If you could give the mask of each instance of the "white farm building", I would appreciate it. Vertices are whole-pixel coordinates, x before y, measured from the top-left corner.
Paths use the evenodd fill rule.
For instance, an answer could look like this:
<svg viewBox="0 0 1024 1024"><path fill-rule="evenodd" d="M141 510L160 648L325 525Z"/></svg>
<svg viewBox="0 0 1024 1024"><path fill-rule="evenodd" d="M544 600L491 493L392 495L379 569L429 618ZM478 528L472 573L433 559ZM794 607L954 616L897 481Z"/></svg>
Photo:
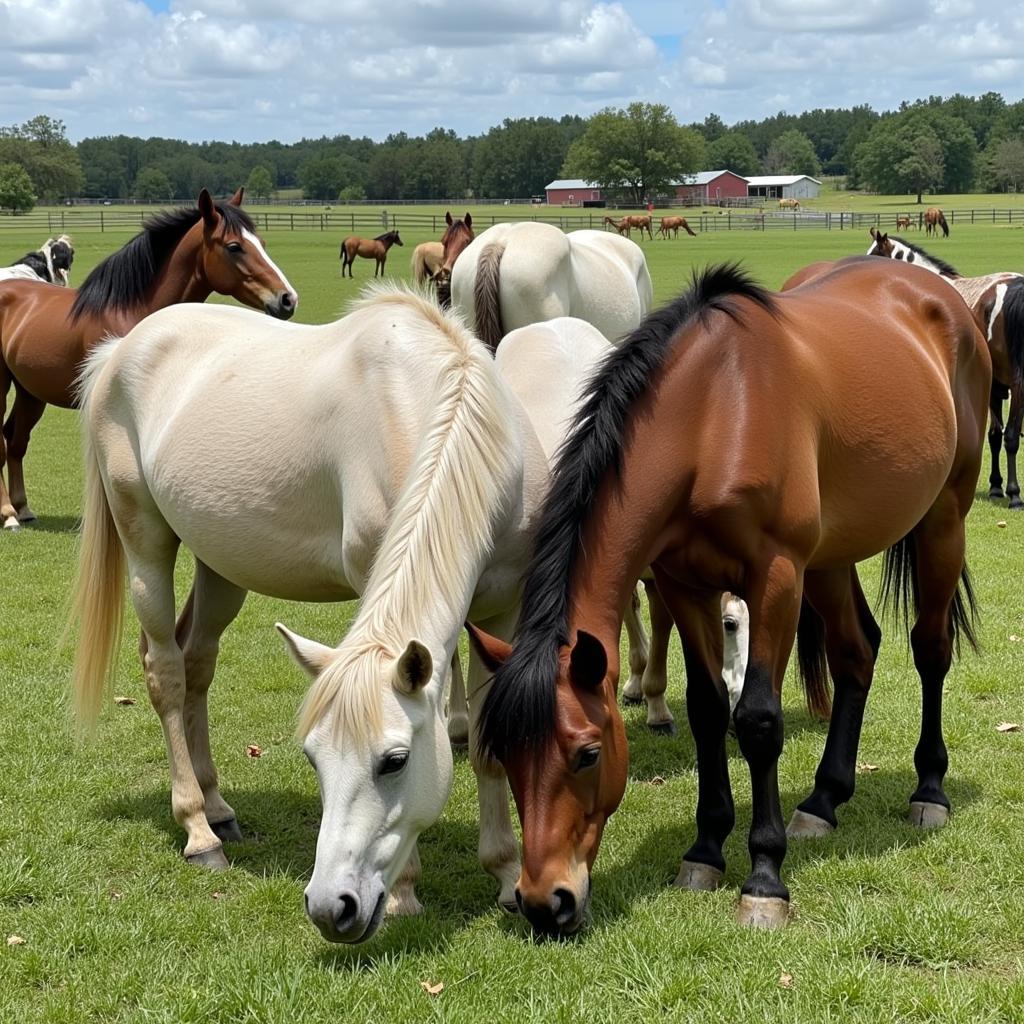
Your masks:
<svg viewBox="0 0 1024 1024"><path fill-rule="evenodd" d="M817 198L820 192L821 182L807 175L762 175L748 178L748 196L778 199L789 198L801 200Z"/></svg>

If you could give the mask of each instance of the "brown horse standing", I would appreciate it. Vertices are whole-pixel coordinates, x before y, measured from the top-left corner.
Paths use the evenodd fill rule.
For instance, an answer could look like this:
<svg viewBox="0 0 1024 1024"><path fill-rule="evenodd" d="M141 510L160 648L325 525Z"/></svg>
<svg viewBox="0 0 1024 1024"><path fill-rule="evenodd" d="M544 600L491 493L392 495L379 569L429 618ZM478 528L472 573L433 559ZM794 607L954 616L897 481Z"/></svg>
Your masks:
<svg viewBox="0 0 1024 1024"><path fill-rule="evenodd" d="M852 795L860 729L880 636L857 577L855 563L887 549L885 577L899 605L917 605L911 641L922 684L923 713L910 820L921 827L942 823L950 805L941 786L948 762L941 732L942 686L960 635L973 640L971 596L966 582L964 525L978 474L991 367L984 340L964 302L932 274L902 264L887 268L864 257L820 268L816 280L785 294L771 295L729 266L704 271L687 294L651 316L608 358L589 385L554 470L525 584L520 621L512 647L477 632L472 639L497 670L479 721L481 748L504 763L522 823L523 859L516 899L537 931L571 933L583 923L590 892L590 873L606 821L623 796L627 771L626 737L616 702L621 622L637 576L649 563L683 640L689 716L695 741L699 778L696 840L685 855L676 884L693 889L717 888L724 868L723 843L735 823L725 744L729 707L719 682L722 665L720 594L727 589L747 602L750 616L749 662L733 722L752 782L751 873L743 885L738 917L745 924L773 927L786 921L789 894L779 875L787 844L776 771L783 740L780 688L798 625L808 681L823 684L825 658L837 687L831 724L815 787L790 826L799 834L828 832L835 824L835 808Z"/></svg>
<svg viewBox="0 0 1024 1024"><path fill-rule="evenodd" d="M413 282L421 285L434 278L443 265L444 259L444 248L441 242L435 241L429 241L417 245L413 252L410 265Z"/></svg>
<svg viewBox="0 0 1024 1024"><path fill-rule="evenodd" d="M105 336L123 334L151 312L177 302L202 302L215 290L284 320L293 315L298 295L267 254L250 217L239 208L245 190L241 189L227 202L214 202L206 188L201 190L196 208L183 208L149 218L140 234L96 267L77 290L29 281L0 281L0 420L4 413L7 393L13 381L17 396L0 440L0 519L5 529L17 529L19 523L34 519L26 498L22 464L32 430L48 404L69 407L75 404L75 382L81 362L90 349ZM5 457L8 465L10 494L2 479Z"/></svg>
<svg viewBox="0 0 1024 1024"><path fill-rule="evenodd" d="M896 224L897 229L909 229L911 225L911 218L907 215L897 215Z"/></svg>
<svg viewBox="0 0 1024 1024"><path fill-rule="evenodd" d="M438 293L438 297L442 307L448 308L451 301L451 275L456 260L475 238L471 215L468 211L461 220L452 218L450 211L446 211L445 219L447 227L441 240L442 252L442 260L441 265L434 278Z"/></svg>
<svg viewBox="0 0 1024 1024"><path fill-rule="evenodd" d="M358 236L349 236L342 242L339 255L342 261L341 273L344 278L347 267L349 277L353 277L352 268L356 256L375 260L374 276L383 276L388 251L392 245L403 245L397 230L391 230L373 239L365 239Z"/></svg>
<svg viewBox="0 0 1024 1024"><path fill-rule="evenodd" d="M673 237L677 237L680 229L682 229L691 236L696 237L696 233L690 228L686 219L681 216L670 216L661 218L659 228L657 233L667 239L671 230Z"/></svg>
<svg viewBox="0 0 1024 1024"><path fill-rule="evenodd" d="M631 218L626 216L617 221L609 216L604 216L602 223L604 225L609 225L617 231L620 236L631 237Z"/></svg>
<svg viewBox="0 0 1024 1024"><path fill-rule="evenodd" d="M944 237L948 237L950 233L948 224L941 209L934 207L929 207L924 214L924 221L926 229L926 235L930 235L934 233L937 237L940 226Z"/></svg>
<svg viewBox="0 0 1024 1024"><path fill-rule="evenodd" d="M627 218L631 228L639 229L642 239L645 231L650 239L653 241L652 224L652 217L647 214L642 215L631 215Z"/></svg>

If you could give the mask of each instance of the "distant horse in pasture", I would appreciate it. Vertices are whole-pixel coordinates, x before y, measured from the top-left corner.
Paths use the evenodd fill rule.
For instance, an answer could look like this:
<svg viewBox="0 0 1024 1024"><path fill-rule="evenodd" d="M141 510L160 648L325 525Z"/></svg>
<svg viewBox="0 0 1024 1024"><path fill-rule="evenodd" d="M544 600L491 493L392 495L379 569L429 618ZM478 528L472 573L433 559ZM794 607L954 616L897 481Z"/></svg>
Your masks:
<svg viewBox="0 0 1024 1024"><path fill-rule="evenodd" d="M371 239L364 239L358 236L349 236L342 242L339 255L342 261L341 273L344 278L347 267L349 277L353 277L352 266L356 256L375 260L374 277L383 276L388 251L392 245L403 245L397 230L393 230Z"/></svg>
<svg viewBox="0 0 1024 1024"><path fill-rule="evenodd" d="M696 232L693 231L684 217L680 216L661 217L659 228L657 233L665 238L669 238L669 232L672 232L672 237L677 237L680 229L683 229L688 235L696 237Z"/></svg>
<svg viewBox="0 0 1024 1024"><path fill-rule="evenodd" d="M936 207L931 207L924 213L924 221L926 229L926 235L930 236L934 233L938 236L938 231L941 226L944 237L948 237L950 233L948 224L941 209Z"/></svg>
<svg viewBox="0 0 1024 1024"><path fill-rule="evenodd" d="M411 270L413 281L419 285L425 284L428 280L433 280L443 264L444 258L444 245L438 241L429 241L417 245L413 252L411 260Z"/></svg>
<svg viewBox="0 0 1024 1024"><path fill-rule="evenodd" d="M800 201L794 198L784 198L779 200L778 205L780 209L791 209L795 211L800 210Z"/></svg>
<svg viewBox="0 0 1024 1024"><path fill-rule="evenodd" d="M603 225L609 225L617 231L620 236L631 237L631 218L627 216L617 221L609 216L603 218Z"/></svg>
<svg viewBox="0 0 1024 1024"><path fill-rule="evenodd" d="M74 256L74 250L69 236L62 235L56 238L50 238L36 251L28 253L9 267L0 268L0 280L23 279L33 281L40 281L61 286L67 286L69 282L69 275Z"/></svg>
<svg viewBox="0 0 1024 1024"><path fill-rule="evenodd" d="M896 221L896 225L897 229L909 229L911 226L911 219L909 215L898 215Z"/></svg>
<svg viewBox="0 0 1024 1024"><path fill-rule="evenodd" d="M652 217L649 215L630 215L628 218L631 228L639 229L642 240L645 231L650 239L653 241L652 222Z"/></svg>
<svg viewBox="0 0 1024 1024"><path fill-rule="evenodd" d="M1020 494L1016 463L1024 417L1024 275L1013 272L999 272L977 277L964 277L945 261L902 239L871 228L872 242L868 254L916 264L942 277L957 290L974 313L986 336L993 365L993 383L990 398L990 424L988 436L992 462L989 497L998 501L1004 497L1003 480L999 467L1000 445L1005 445L1007 465L1006 495L1011 509L1024 509ZM1004 431L1003 400L1011 400Z"/></svg>

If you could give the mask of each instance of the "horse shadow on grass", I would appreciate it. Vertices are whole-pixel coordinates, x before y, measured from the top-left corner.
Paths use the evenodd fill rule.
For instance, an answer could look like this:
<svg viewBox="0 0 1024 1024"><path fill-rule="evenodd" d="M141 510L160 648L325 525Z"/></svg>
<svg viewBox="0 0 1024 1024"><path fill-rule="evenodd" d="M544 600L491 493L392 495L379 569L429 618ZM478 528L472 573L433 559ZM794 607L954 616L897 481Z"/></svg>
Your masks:
<svg viewBox="0 0 1024 1024"><path fill-rule="evenodd" d="M81 516L59 515L48 515L44 514L24 525L21 530L29 532L38 532L50 534L59 534L76 533L81 522Z"/></svg>

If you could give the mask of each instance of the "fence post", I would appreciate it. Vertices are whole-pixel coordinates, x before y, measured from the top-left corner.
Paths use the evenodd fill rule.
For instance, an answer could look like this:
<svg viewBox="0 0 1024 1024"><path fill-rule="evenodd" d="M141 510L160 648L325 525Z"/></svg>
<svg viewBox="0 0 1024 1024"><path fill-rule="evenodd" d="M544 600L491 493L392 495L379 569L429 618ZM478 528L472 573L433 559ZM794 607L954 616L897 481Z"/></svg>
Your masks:
<svg viewBox="0 0 1024 1024"><path fill-rule="evenodd" d="M727 214L727 230L731 230L731 208Z"/></svg>
<svg viewBox="0 0 1024 1024"><path fill-rule="evenodd" d="M100 225L101 233L105 231L104 224L104 213L102 209L100 211Z"/></svg>

